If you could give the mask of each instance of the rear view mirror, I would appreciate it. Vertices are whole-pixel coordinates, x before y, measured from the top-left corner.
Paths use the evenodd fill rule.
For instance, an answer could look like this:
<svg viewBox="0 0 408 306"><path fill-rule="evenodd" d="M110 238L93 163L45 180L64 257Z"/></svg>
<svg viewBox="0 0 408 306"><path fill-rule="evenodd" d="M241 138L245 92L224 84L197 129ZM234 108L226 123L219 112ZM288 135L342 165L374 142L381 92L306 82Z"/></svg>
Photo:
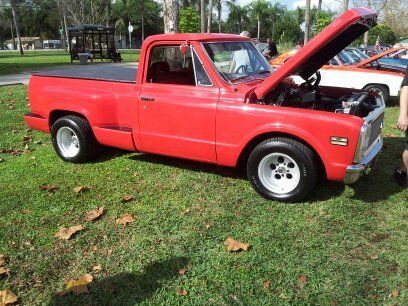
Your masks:
<svg viewBox="0 0 408 306"><path fill-rule="evenodd" d="M189 47L187 43L182 43L184 44L180 45L180 51L184 56L187 52L188 50L188 46Z"/></svg>

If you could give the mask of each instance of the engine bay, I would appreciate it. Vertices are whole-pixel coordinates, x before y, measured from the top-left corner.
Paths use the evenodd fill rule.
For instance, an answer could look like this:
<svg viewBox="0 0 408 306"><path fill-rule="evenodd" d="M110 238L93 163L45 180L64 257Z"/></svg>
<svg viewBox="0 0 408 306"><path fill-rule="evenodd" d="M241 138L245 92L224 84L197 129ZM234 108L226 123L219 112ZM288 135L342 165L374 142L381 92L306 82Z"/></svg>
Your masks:
<svg viewBox="0 0 408 306"><path fill-rule="evenodd" d="M323 87L319 87L320 75L317 75L317 80L311 79L299 85L297 85L292 82L283 82L276 87L272 92L261 101L256 102L263 104L276 106L291 107L340 113L348 114L360 117L365 117L378 106L374 95L368 92L357 90L346 90L341 88L335 89L332 88L328 90Z"/></svg>

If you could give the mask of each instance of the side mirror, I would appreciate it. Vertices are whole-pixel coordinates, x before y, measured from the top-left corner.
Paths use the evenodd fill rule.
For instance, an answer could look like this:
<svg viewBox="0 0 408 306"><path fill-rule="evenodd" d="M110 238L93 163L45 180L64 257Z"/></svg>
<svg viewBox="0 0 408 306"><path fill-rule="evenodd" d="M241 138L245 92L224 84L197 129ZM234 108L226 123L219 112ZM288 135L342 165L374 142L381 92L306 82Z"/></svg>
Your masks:
<svg viewBox="0 0 408 306"><path fill-rule="evenodd" d="M180 51L184 56L187 52L188 50L188 46L189 47L187 43L182 43L184 44L180 45Z"/></svg>

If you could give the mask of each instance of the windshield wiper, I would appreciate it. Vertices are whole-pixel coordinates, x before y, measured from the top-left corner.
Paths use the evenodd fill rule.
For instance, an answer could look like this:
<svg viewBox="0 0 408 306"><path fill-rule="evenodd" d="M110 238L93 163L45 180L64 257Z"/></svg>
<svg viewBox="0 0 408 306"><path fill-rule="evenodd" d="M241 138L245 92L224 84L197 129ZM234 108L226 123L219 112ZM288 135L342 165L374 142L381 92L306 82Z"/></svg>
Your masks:
<svg viewBox="0 0 408 306"><path fill-rule="evenodd" d="M247 78L252 78L252 77L248 75L243 75L245 76L239 76L241 77L234 78L229 81L232 81L230 82L235 81Z"/></svg>
<svg viewBox="0 0 408 306"><path fill-rule="evenodd" d="M271 71L267 70L262 70L257 73L258 74L262 74L271 73Z"/></svg>

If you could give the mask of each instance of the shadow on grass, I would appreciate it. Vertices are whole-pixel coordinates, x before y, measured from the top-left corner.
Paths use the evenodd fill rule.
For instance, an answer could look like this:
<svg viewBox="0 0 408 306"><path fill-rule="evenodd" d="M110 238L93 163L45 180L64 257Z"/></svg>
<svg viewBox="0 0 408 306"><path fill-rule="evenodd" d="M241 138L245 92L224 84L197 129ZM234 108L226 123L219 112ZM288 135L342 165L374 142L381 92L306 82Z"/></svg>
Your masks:
<svg viewBox="0 0 408 306"><path fill-rule="evenodd" d="M61 297L54 295L49 305L133 305L144 301L152 297L154 293L166 284L166 282L179 275L179 270L185 267L188 263L188 259L184 257L175 257L159 262L155 262L147 266L141 274L126 273L122 273L109 277L94 280L89 286L89 294L85 294L77 296L71 294Z"/></svg>
<svg viewBox="0 0 408 306"><path fill-rule="evenodd" d="M247 179L244 173L241 169L235 168L225 167L207 163L202 162L183 159L158 155L144 153L130 156L129 158L133 160L138 161L153 163L167 166L176 167L182 169L198 172L212 173L218 175L225 177L240 179Z"/></svg>
<svg viewBox="0 0 408 306"><path fill-rule="evenodd" d="M367 202L375 202L387 199L394 194L401 192L402 188L393 181L391 176L394 170L400 162L402 151L404 147L404 139L399 137L384 137L384 147L379 159L370 174L364 175L354 184L350 185L354 192L352 198L361 200ZM244 169L224 167L206 163L163 156L150 154L139 154L128 157L133 160L152 163L175 167L193 171L211 173L221 176L247 180ZM339 196L345 191L345 185L341 182L330 182L323 180L319 180L311 194L305 201L311 202L328 200Z"/></svg>

